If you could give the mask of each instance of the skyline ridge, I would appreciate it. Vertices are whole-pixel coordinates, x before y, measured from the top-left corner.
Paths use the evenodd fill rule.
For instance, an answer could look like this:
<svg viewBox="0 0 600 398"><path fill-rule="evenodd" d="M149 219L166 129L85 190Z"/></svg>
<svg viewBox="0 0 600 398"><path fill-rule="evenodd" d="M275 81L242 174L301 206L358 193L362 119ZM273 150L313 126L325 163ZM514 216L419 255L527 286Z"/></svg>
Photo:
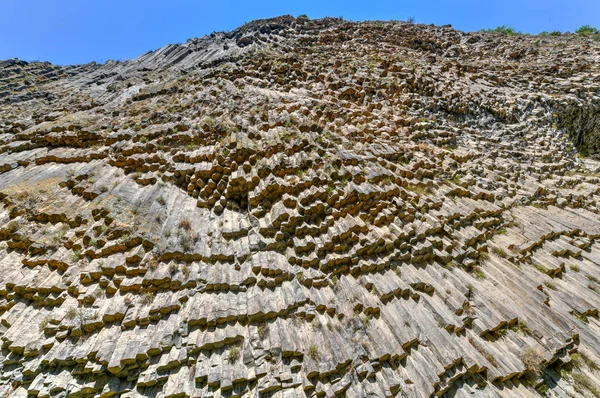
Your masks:
<svg viewBox="0 0 600 398"><path fill-rule="evenodd" d="M568 3L557 0L506 1L481 3L473 0L458 0L451 3L441 1L419 2L415 1L397 2L386 0L378 2L376 7L357 1L331 1L326 3L315 1L293 1L287 2L265 1L248 3L230 0L214 3L200 4L190 0L176 0L166 3L153 0L142 3L136 1L124 2L109 0L99 3L86 4L68 0L33 5L15 0L7 0L0 18L0 23L4 28L0 34L0 59L46 60L58 65L84 64L93 61L101 63L109 59L120 60L131 59L153 48L184 41L191 37L200 37L214 31L230 31L248 21L288 14L296 16L305 14L314 19L330 16L341 16L350 21L383 20L406 20L413 16L417 23L442 25L449 24L461 31L475 31L505 25L526 33L534 34L544 31L573 31L583 25L600 26L600 3L583 0L575 0Z"/></svg>

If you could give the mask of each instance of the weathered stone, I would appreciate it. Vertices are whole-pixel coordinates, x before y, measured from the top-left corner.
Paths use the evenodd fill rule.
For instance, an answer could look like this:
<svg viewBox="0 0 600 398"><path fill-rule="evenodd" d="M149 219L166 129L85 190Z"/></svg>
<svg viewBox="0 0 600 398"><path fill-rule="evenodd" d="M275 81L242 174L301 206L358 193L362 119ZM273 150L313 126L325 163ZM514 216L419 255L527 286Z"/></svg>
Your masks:
<svg viewBox="0 0 600 398"><path fill-rule="evenodd" d="M0 336L2 340L0 396L256 396L475 396L528 397L546 389L554 396L590 395L599 382L600 340L596 327L600 303L598 191L600 163L577 153L596 155L599 44L591 38L569 35L543 37L459 32L450 28L395 22L349 22L334 18L315 20L287 16L249 23L235 30L164 47L131 61L64 67L38 62L0 61Z"/></svg>

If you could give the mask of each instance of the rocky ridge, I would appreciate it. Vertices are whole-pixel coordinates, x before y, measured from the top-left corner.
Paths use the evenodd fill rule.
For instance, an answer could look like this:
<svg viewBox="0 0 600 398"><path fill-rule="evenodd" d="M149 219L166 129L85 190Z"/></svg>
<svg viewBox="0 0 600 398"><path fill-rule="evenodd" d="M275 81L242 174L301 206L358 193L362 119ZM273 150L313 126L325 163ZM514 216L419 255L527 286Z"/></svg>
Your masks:
<svg viewBox="0 0 600 398"><path fill-rule="evenodd" d="M349 22L334 18L315 20L287 16L249 23L231 32L222 32L150 52L130 61L60 67L43 62L0 61L0 392L8 396L234 397L238 396L467 397L599 396L600 392L600 232L597 148L600 44L594 38L569 35L546 37L459 32L451 28L396 22Z"/></svg>

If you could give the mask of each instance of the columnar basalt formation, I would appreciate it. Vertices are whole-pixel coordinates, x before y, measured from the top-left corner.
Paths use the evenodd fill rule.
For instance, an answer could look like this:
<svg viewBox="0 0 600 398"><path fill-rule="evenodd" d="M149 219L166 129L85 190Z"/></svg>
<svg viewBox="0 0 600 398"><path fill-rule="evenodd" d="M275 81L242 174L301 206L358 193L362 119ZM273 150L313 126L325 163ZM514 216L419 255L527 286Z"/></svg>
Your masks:
<svg viewBox="0 0 600 398"><path fill-rule="evenodd" d="M600 43L592 38L569 35L546 37L459 32L451 28L396 22L347 22L336 18L316 19L285 17L248 23L237 30L170 45L131 61L61 67L39 62L2 61L0 69L0 393L17 397L136 396L167 397L472 397L598 396L600 392L600 207L600 165L596 161L600 83Z"/></svg>

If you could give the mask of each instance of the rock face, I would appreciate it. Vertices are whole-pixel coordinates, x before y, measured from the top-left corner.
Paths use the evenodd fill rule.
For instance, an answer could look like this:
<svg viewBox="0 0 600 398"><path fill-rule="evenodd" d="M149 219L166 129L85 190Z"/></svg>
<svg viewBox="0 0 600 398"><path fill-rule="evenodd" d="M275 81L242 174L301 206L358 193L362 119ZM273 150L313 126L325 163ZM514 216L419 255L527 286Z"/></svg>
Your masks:
<svg viewBox="0 0 600 398"><path fill-rule="evenodd" d="M0 66L0 393L5 396L236 397L469 397L598 396L600 389L600 276L599 163L576 152L598 129L600 43L592 38L572 36L545 37L459 32L450 28L395 22L346 22L340 19L311 20L289 16L249 23L234 31L164 47L132 61L62 67L37 62L3 61ZM600 144L587 144L591 156Z"/></svg>

